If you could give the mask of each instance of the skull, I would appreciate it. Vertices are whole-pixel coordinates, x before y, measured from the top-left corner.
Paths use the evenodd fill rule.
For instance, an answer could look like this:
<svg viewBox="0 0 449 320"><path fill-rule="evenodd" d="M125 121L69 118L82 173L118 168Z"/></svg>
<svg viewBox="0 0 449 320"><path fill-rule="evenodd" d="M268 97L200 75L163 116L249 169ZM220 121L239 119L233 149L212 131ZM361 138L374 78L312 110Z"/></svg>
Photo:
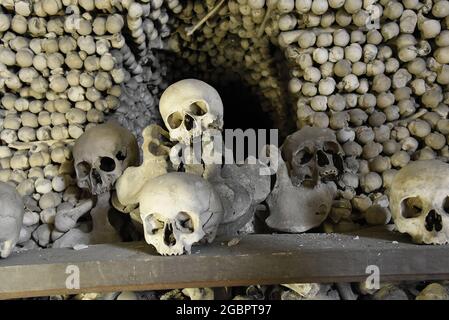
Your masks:
<svg viewBox="0 0 449 320"><path fill-rule="evenodd" d="M287 166L283 160L279 158L275 185L267 200L270 213L269 217L266 219L266 223L269 227L279 231L297 233L306 231L318 226L325 220L329 213L337 190L336 185L332 182L324 183L320 183L314 188L293 185L288 173Z"/></svg>
<svg viewBox="0 0 449 320"><path fill-rule="evenodd" d="M0 182L0 203L1 207L0 214L0 257L5 258L9 256L17 243L18 242L22 225L24 212L24 205L22 199L15 188L4 182Z"/></svg>
<svg viewBox="0 0 449 320"><path fill-rule="evenodd" d="M162 95L160 100L159 109L163 120L169 132L171 141L177 141L189 145L193 138L199 136L207 129L212 128L221 130L223 126L223 106L222 101L217 91L210 85L202 81L194 79L184 79L169 86Z"/></svg>
<svg viewBox="0 0 449 320"><path fill-rule="evenodd" d="M449 236L449 164L436 160L424 160L410 163L399 171L393 179L389 193L390 199L390 206L395 225L400 232L410 234L414 241L419 243L434 244L444 244L448 242Z"/></svg>
<svg viewBox="0 0 449 320"><path fill-rule="evenodd" d="M192 245L202 240L210 242L215 238L218 226L223 216L223 209L220 199L211 185L201 177L193 174L185 173L171 172L149 180L142 190L139 197L140 213L144 228L146 242L154 246L161 255L179 255L185 252L190 253Z"/></svg>
<svg viewBox="0 0 449 320"><path fill-rule="evenodd" d="M279 157L279 162L275 185L267 200L270 211L270 215L266 220L267 225L274 229L286 232L303 232L320 225L327 218L337 191L337 187L333 180L337 180L344 170L343 152L332 130L313 127L306 127L287 137L281 148L282 157Z"/></svg>
<svg viewBox="0 0 449 320"><path fill-rule="evenodd" d="M321 182L337 180L339 176L344 170L343 151L332 130L314 127L305 127L287 137L282 147L282 156L287 164L292 182L296 186L302 185L306 187L315 187Z"/></svg>
<svg viewBox="0 0 449 320"><path fill-rule="evenodd" d="M105 124L98 125L89 129L76 140L73 150L75 169L79 188L88 188L92 194L96 195L110 191L113 187L115 182L128 166L137 164L138 158L138 147L135 137L126 129L115 123L110 122Z"/></svg>

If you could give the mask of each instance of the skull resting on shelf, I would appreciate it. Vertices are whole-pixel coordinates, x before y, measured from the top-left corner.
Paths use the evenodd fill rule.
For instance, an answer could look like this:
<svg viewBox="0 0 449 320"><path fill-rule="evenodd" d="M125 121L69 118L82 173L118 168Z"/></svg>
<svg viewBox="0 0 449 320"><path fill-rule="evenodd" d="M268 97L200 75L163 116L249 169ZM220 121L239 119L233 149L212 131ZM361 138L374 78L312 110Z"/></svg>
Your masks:
<svg viewBox="0 0 449 320"><path fill-rule="evenodd" d="M281 148L281 152L275 185L267 200L270 211L270 215L266 220L267 225L273 229L285 232L304 232L320 225L327 217L331 209L333 201L337 192L337 186L335 182L344 171L342 148L337 141L334 133L329 129L306 127L287 137Z"/></svg>
<svg viewBox="0 0 449 320"><path fill-rule="evenodd" d="M186 173L171 172L148 180L139 195L140 214L144 229L146 243L153 245L161 255L180 255L185 252L190 253L192 245L200 241L212 242L216 235L218 226L223 218L223 208L219 197L210 183L198 175Z"/></svg>
<svg viewBox="0 0 449 320"><path fill-rule="evenodd" d="M438 160L423 160L412 162L401 169L394 178L389 192L390 202L390 207L395 224L398 230L403 233L408 233L416 243L437 244L444 244L449 242L449 164L443 162Z"/></svg>
<svg viewBox="0 0 449 320"><path fill-rule="evenodd" d="M76 141L73 150L74 163L77 179L77 183L80 188L87 188L95 195L108 192L113 188L116 181L127 167L131 165L136 165L139 159L138 147L137 142L133 134L123 127L110 121L109 123L101 124L91 128L84 132Z"/></svg>
<svg viewBox="0 0 449 320"><path fill-rule="evenodd" d="M333 181L337 180L339 175L344 171L343 151L332 130L313 127L306 127L298 131L287 137L282 147L282 157L287 165L292 182L296 186L301 185L312 188L316 186L321 182Z"/></svg>

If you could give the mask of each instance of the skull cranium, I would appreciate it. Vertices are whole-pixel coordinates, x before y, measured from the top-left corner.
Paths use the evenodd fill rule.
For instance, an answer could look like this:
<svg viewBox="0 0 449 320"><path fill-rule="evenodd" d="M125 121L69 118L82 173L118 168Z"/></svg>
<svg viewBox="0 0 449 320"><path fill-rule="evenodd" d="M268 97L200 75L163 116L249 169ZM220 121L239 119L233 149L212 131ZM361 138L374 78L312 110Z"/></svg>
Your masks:
<svg viewBox="0 0 449 320"><path fill-rule="evenodd" d="M138 147L135 137L126 129L117 124L111 122L98 125L89 129L76 140L73 150L74 162L78 186L81 188L87 188L95 195L110 191L118 178L128 166L137 164L138 158Z"/></svg>
<svg viewBox="0 0 449 320"><path fill-rule="evenodd" d="M218 226L223 216L223 209L220 199L210 184L198 175L186 173L171 172L148 181L139 195L140 214L143 223L146 242L154 246L161 255L179 255L190 251L193 244L202 240L210 242L215 238Z"/></svg>
<svg viewBox="0 0 449 320"><path fill-rule="evenodd" d="M275 185L267 200L270 211L270 215L266 220L267 225L274 229L286 232L303 232L318 226L325 220L329 213L338 188L332 180L337 180L344 170L342 149L336 139L335 135L331 130L312 127L306 127L287 137L281 148L282 156L279 156L279 163Z"/></svg>
<svg viewBox="0 0 449 320"><path fill-rule="evenodd" d="M22 225L24 212L24 205L22 199L15 188L4 182L0 182L0 203L1 207L0 214L0 257L5 258L9 256L17 243L18 242Z"/></svg>
<svg viewBox="0 0 449 320"><path fill-rule="evenodd" d="M160 100L159 109L163 120L169 132L171 140L181 142L188 146L193 138L201 135L207 128L222 129L223 125L223 106L222 101L217 91L210 85L202 81L194 79L184 79L173 84L166 89L162 95Z"/></svg>
<svg viewBox="0 0 449 320"><path fill-rule="evenodd" d="M404 167L397 173L392 182L389 195L390 197L390 206L395 225L400 232L410 234L414 241L419 243L434 244L446 244L449 240L449 164L436 160L424 160L413 162Z"/></svg>
<svg viewBox="0 0 449 320"><path fill-rule="evenodd" d="M297 186L302 185L309 187L314 187L320 182L325 182L337 179L339 175L344 171L343 151L334 134L330 129L326 129L313 127L305 127L287 137L282 147L282 158L286 161L293 184Z"/></svg>

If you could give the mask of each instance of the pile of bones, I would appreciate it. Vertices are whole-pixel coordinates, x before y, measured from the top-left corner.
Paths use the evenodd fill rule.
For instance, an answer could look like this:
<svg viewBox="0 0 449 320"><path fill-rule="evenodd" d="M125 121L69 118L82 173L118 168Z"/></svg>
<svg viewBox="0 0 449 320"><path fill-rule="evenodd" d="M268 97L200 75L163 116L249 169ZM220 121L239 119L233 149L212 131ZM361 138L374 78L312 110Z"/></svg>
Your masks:
<svg viewBox="0 0 449 320"><path fill-rule="evenodd" d="M416 243L445 244L449 238L449 145L449 106L449 0L140 0L0 0L0 203L0 257L22 250L67 247L145 238L162 256L189 253L193 244L213 241L217 235L235 235L255 232L256 217L262 216L267 230L295 233L316 229L325 232L346 232L372 226L394 225L396 229L411 236ZM262 111L284 138L280 149L265 148L277 160L278 170L272 176L259 174L266 166L260 163L217 164L209 155L217 148L213 138L225 127L223 102L216 89L237 81L257 96ZM193 144L200 137L203 150L200 161L180 162L178 154L195 159ZM226 115L239 118L238 111L226 105Z"/></svg>

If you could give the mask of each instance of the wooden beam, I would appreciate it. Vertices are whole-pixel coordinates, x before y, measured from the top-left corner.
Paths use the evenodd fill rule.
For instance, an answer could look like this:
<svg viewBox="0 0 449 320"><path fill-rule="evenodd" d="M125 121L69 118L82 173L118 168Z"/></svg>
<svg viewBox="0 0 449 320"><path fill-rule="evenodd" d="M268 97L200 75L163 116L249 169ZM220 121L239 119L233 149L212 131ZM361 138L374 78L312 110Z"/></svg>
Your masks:
<svg viewBox="0 0 449 320"><path fill-rule="evenodd" d="M368 275L366 271L369 264L379 267L381 281L449 279L449 251L447 246L423 246L409 243L408 238L392 232L382 232L359 236L335 234L305 234L251 235L243 237L237 245L227 246L227 240L216 240L213 244L194 247L191 255L177 256L158 256L147 244L142 242L95 245L82 250L64 249L49 249L35 250L13 255L0 261L0 299L86 292L101 292L164 289L193 287L235 286L240 285L318 282L322 283L364 281ZM66 287L68 266L76 266L80 272L80 289L71 290Z"/></svg>

